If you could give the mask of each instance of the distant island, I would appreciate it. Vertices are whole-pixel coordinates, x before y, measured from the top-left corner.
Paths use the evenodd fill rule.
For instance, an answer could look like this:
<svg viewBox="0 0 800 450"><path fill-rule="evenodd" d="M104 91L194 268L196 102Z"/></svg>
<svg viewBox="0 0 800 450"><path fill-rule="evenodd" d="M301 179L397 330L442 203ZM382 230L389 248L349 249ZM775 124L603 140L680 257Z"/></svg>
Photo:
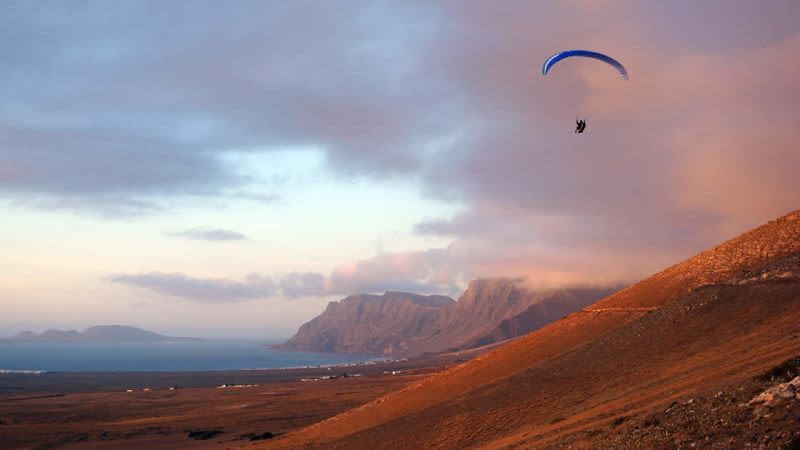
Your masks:
<svg viewBox="0 0 800 450"><path fill-rule="evenodd" d="M100 343L123 342L166 342L189 341L203 341L199 338L177 337L164 336L157 333L130 326L116 325L101 325L89 327L81 333L75 330L67 330L49 329L40 334L30 331L24 331L12 337L0 339L0 343L37 342L87 342Z"/></svg>

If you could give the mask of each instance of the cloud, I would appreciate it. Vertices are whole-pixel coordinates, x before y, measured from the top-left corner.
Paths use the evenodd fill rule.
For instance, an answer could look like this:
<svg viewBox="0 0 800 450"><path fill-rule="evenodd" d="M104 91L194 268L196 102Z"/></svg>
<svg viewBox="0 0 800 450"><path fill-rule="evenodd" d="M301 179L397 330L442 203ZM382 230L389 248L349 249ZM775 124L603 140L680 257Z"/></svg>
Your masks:
<svg viewBox="0 0 800 450"><path fill-rule="evenodd" d="M604 2L590 4L603 9L604 21L592 21L585 2L569 2L556 6L504 2L508 15L487 5L468 2L452 15L454 35L433 51L438 70L446 71L478 116L445 161L427 166L426 179L429 194L458 198L465 208L453 217L428 218L413 228L419 235L449 237L454 242L442 251L470 278L495 274L520 275L545 283L606 280L634 280L769 219L797 208L789 193L800 191L800 178L789 174L800 170L800 158L795 150L800 134L789 122L798 115L800 63L784 56L800 52L800 35L783 14L800 12L796 3L778 2L765 9L741 1L729 15L721 2L699 17L690 3L652 3ZM591 61L569 61L545 78L535 72L543 60L559 48L602 48L625 62L631 74L630 82L621 81L615 72ZM573 135L575 115L588 120L587 135ZM687 24L687 32L675 33L675 24ZM730 38L744 28L749 35Z"/></svg>
<svg viewBox="0 0 800 450"><path fill-rule="evenodd" d="M282 295L287 298L296 298L326 295L325 276L319 273L307 272L299 273L295 272L287 275L281 279L279 284Z"/></svg>
<svg viewBox="0 0 800 450"><path fill-rule="evenodd" d="M278 6L248 1L233 9L202 1L190 8L123 1L107 9L88 3L49 9L45 20L39 9L23 2L11 2L0 21L3 39L0 45L0 85L8 87L0 114L0 167L13 167L13 177L0 170L0 194L14 198L33 196L59 203L62 198L81 197L77 211L106 208L107 198L153 201L187 195L216 196L229 192L241 193L264 181L241 175L239 168L225 163L225 152L268 152L312 145L327 149L330 163L343 171L382 170L409 172L420 166L416 146L442 130L436 111L449 103L438 87L444 81L417 77L422 67L418 52L432 37L433 17L426 6L353 3L350 8L302 1Z"/></svg>
<svg viewBox="0 0 800 450"><path fill-rule="evenodd" d="M143 215L155 214L163 211L164 207L158 202L148 199L143 199L131 196L97 195L92 196L82 195L62 195L58 196L42 195L22 195L11 201L11 206L34 208L50 211L89 212L101 218L118 220L134 218Z"/></svg>
<svg viewBox="0 0 800 450"><path fill-rule="evenodd" d="M220 302L265 299L280 296L290 299L305 297L317 297L330 294L326 288L324 275L311 272L294 272L281 277L276 282L274 278L251 273L241 281L218 278L204 278L191 276L179 273L150 272L137 274L112 274L105 278L110 282L148 290L174 297L199 301Z"/></svg>
<svg viewBox="0 0 800 450"><path fill-rule="evenodd" d="M244 1L235 9L197 1L190 10L176 5L119 1L110 8L89 3L49 7L46 15L29 2L11 3L0 17L0 86L7 86L0 109L0 193L28 204L133 215L157 212L160 204L179 195L210 196L257 191L252 185L264 182L224 162L227 152L266 152L311 146L324 150L326 169L346 179L360 177L381 181L395 177L421 184L427 195L464 206L454 217L432 217L414 227L417 234L450 238L450 244L395 252L339 265L325 278L325 292L372 290L387 286L439 289L472 277L521 274L543 282L638 278L764 221L797 208L796 192L800 192L800 134L794 122L800 115L800 67L800 35L796 23L800 2L777 0L765 4L744 0L680 1L571 1L548 3L512 0L499 4L460 0L439 2L352 2L345 7L302 1L279 5ZM628 83L596 61L563 61L546 78L537 73L542 62L556 50L579 47L604 50L623 61L632 76ZM290 296L318 290L320 277L289 276L285 290ZM587 132L577 136L572 132L576 115L587 120Z"/></svg>
<svg viewBox="0 0 800 450"><path fill-rule="evenodd" d="M106 281L152 291L173 297L206 302L223 302L275 298L279 297L292 299L338 295L342 296L364 292L405 291L419 293L439 293L456 294L461 290L451 275L441 272L441 266L436 270L432 261L436 260L438 251L427 251L382 255L375 258L344 265L333 271L330 276L315 272L294 272L278 277L270 277L257 274L249 274L241 281L219 278L206 278L191 276L181 273L150 272L135 274L113 274L106 277Z"/></svg>
<svg viewBox="0 0 800 450"><path fill-rule="evenodd" d="M454 259L452 253L445 249L431 249L422 251L412 251L380 254L372 258L346 263L333 270L329 278L328 292L345 295L360 292L380 292L389 290L406 291L420 293L452 293L454 289L458 290L458 285L463 282L463 266Z"/></svg>
<svg viewBox="0 0 800 450"><path fill-rule="evenodd" d="M167 234L171 236L182 237L195 240L216 241L231 241L248 240L247 236L237 231L222 229L205 229L199 228L197 229L192 229L175 232L168 232Z"/></svg>
<svg viewBox="0 0 800 450"><path fill-rule="evenodd" d="M231 197L244 199L255 202L265 204L272 204L280 201L281 197L277 194L273 193L269 194L261 194L259 193L245 192L240 191L230 194Z"/></svg>
<svg viewBox="0 0 800 450"><path fill-rule="evenodd" d="M193 300L208 302L225 302L262 299L272 297L276 292L277 287L272 279L255 274L250 274L241 281L215 278L198 278L179 273L151 272L131 275L125 274L115 274L108 277L110 282L146 289L170 296Z"/></svg>
<svg viewBox="0 0 800 450"><path fill-rule="evenodd" d="M554 32L559 41L565 29L592 48L608 48L625 61L632 74L630 82L622 82L614 71L576 61L545 78L531 75L531 69L564 43L534 38L530 30L542 30L527 19L535 14L494 15L486 8L474 4L460 10L458 30L473 30L457 48L441 48L444 70L449 70L469 101L491 111L472 132L461 137L447 161L430 164L425 178L430 195L459 198L465 208L451 217L428 218L412 229L419 235L451 238L450 246L397 253L392 259L420 258L416 273L378 257L349 265L352 279L384 271L386 279L399 275L421 281L438 269L450 280L491 276L520 276L544 285L584 282L633 281L771 218L798 208L792 193L800 191L800 154L795 151L800 134L790 122L798 113L800 64L784 56L800 52L800 33L780 26L757 39L738 40L714 43L714 51L680 42L659 42L627 38L612 30L601 39L591 38L592 29L581 30L581 13L576 11L576 24ZM613 30L630 30L621 23L646 24L660 20L637 9L611 8L617 21L603 25ZM574 113L588 116L589 135L574 136ZM426 259L428 253L437 253L435 261ZM549 21L546 12L535 20ZM472 51L458 52L462 45ZM529 38L530 44L515 45Z"/></svg>

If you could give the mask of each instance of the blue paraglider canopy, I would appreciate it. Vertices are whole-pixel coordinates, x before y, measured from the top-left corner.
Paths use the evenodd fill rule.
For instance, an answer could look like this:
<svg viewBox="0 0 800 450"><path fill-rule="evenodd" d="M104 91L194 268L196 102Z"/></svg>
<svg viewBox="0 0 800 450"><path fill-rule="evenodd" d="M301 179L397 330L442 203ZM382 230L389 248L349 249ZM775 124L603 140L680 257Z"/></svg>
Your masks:
<svg viewBox="0 0 800 450"><path fill-rule="evenodd" d="M542 74L545 76L556 63L564 59L572 57L584 57L596 59L607 63L616 68L626 81L628 78L628 73L624 66L619 62L613 58L604 54L592 51L584 50L568 50L566 51L558 52L546 60L542 68Z"/></svg>

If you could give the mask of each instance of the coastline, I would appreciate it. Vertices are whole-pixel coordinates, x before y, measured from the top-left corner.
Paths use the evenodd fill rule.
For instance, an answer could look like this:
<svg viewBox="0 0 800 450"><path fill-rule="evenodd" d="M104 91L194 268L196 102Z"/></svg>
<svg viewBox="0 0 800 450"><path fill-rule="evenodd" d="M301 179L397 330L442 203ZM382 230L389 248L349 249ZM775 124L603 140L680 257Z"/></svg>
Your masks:
<svg viewBox="0 0 800 450"><path fill-rule="evenodd" d="M325 366L354 365L377 360L396 359L386 355L361 355L282 351L270 350L263 342L252 340L216 340L200 342L174 342L56 343L31 342L0 345L0 375L12 373L76 372L85 373L122 372L191 372L311 368Z"/></svg>
<svg viewBox="0 0 800 450"><path fill-rule="evenodd" d="M87 372L43 371L35 374L31 371L19 372L0 372L0 399L18 394L41 393L78 393L120 391L148 388L155 390L173 387L184 388L210 388L225 384L266 384L298 381L302 378L314 378L332 375L355 374L369 376L449 365L466 360L458 354L449 354L414 359L398 358L382 360L373 360L354 363L331 364L308 367L264 368L246 369L189 371Z"/></svg>
<svg viewBox="0 0 800 450"><path fill-rule="evenodd" d="M170 373L174 374L183 373L198 373L221 372L285 370L316 369L339 368L346 368L380 364L395 363L408 361L408 358L380 358L376 357L376 359L363 361L349 362L343 362L324 364L315 364L280 367L259 367L227 369L187 370L144 370L138 371L134 370L126 371L76 371L54 370L24 369L10 369L0 368L0 375L22 374L27 375L38 375L50 373L63 373L86 374L133 373L139 374L158 373Z"/></svg>

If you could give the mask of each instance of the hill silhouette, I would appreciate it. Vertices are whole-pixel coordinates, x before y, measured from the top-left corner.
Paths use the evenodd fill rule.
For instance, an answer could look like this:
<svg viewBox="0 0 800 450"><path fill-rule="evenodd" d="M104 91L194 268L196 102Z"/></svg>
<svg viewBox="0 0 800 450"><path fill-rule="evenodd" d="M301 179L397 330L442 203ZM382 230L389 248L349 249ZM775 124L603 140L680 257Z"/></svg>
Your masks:
<svg viewBox="0 0 800 450"><path fill-rule="evenodd" d="M0 342L113 342L152 342L201 340L196 338L172 337L162 335L136 327L120 325L96 325L88 328L82 332L74 330L67 330L49 329L39 334L29 331L24 331L10 338L0 340Z"/></svg>

